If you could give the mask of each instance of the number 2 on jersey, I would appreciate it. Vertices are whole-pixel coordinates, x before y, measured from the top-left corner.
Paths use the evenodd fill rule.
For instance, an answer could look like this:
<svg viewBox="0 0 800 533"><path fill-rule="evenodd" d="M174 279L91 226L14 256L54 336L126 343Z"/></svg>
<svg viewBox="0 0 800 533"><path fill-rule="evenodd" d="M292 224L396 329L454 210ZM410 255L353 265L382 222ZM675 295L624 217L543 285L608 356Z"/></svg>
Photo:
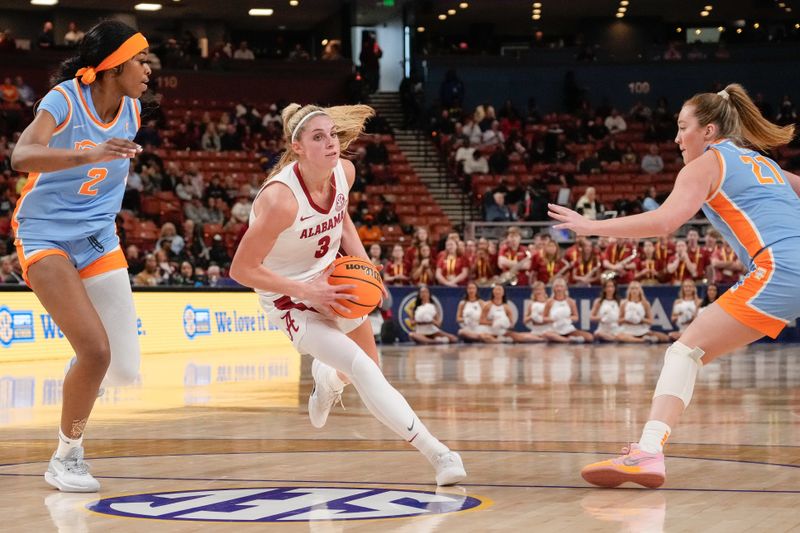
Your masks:
<svg viewBox="0 0 800 533"><path fill-rule="evenodd" d="M107 177L108 170L104 168L91 168L87 174L91 179L84 181L78 193L82 195L95 196L99 193L95 187L103 180Z"/></svg>
<svg viewBox="0 0 800 533"><path fill-rule="evenodd" d="M316 258L320 258L324 257L327 253L329 249L330 241L330 236L323 236L318 242L319 247L316 251L314 257Z"/></svg>
<svg viewBox="0 0 800 533"><path fill-rule="evenodd" d="M763 156L749 157L751 156L740 156L741 161L751 166L751 169L757 180L760 184L767 185L773 185L777 182L779 184L785 184L785 183L780 173L770 161ZM767 167L772 176L764 176L763 167Z"/></svg>

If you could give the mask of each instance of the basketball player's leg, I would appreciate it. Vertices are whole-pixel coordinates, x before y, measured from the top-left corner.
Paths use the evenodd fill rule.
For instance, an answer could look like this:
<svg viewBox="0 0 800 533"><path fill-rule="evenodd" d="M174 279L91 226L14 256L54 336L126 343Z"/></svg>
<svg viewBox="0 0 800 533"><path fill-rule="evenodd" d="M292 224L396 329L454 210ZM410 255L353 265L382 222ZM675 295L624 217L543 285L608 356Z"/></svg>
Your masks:
<svg viewBox="0 0 800 533"><path fill-rule="evenodd" d="M111 353L111 359L104 383L111 385L124 385L132 383L138 376L141 358L137 324L137 317L127 270L120 268L82 279L90 299L103 324L108 337Z"/></svg>
<svg viewBox="0 0 800 533"><path fill-rule="evenodd" d="M715 302L689 325L678 341L667 349L664 364L656 388L649 417L639 442L626 449L621 457L588 465L581 473L588 482L602 486L616 486L629 480L651 488L659 487L665 480L663 447L672 430L676 426L681 415L690 402L693 394L696 376L701 366L724 354L747 345L764 336L763 332L749 326L729 313Z"/></svg>
<svg viewBox="0 0 800 533"><path fill-rule="evenodd" d="M64 379L62 412L59 437L59 447L51 463L51 469L55 460L65 460L64 464L56 465L57 472L48 471L50 483L65 491L92 492L99 489L99 485L82 466L82 442L83 432L93 407L99 387L110 363L110 348L105 329L74 266L63 255L50 255L27 267L27 278L35 294L69 341L77 357L77 362L70 369Z"/></svg>
<svg viewBox="0 0 800 533"><path fill-rule="evenodd" d="M387 381L377 364L359 345L355 340L334 327L332 323L317 317L310 317L307 322L307 329L298 344L301 351L310 354L324 363L346 374L356 388L365 404L372 414L389 428L423 453L437 470L437 484L450 484L458 482L465 476L460 458L434 437L430 433L418 418L403 396ZM363 330L355 333L355 339L363 340L365 334ZM358 329L369 327L362 324Z"/></svg>

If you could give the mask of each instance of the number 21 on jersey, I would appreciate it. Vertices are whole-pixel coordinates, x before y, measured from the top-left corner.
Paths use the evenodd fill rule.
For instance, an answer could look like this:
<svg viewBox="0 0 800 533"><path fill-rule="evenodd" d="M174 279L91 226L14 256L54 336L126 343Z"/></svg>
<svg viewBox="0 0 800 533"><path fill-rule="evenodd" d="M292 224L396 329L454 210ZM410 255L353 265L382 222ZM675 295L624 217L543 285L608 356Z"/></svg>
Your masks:
<svg viewBox="0 0 800 533"><path fill-rule="evenodd" d="M784 184L785 184L780 172L766 157L760 155L755 157L747 156L741 156L740 158L742 162L749 164L754 175L759 183L765 185ZM764 176L764 166L768 169L772 176Z"/></svg>

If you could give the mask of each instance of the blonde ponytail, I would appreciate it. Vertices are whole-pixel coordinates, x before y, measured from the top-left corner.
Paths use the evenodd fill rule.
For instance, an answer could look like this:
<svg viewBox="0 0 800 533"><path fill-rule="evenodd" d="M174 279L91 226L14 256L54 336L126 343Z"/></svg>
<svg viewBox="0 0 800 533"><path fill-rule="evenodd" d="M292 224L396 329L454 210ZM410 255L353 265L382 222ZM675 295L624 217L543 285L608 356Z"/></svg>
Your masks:
<svg viewBox="0 0 800 533"><path fill-rule="evenodd" d="M293 151L291 146L293 133L298 138L306 126L300 123L311 113L323 113L330 117L335 124L339 139L341 152L345 153L352 142L356 140L363 131L366 121L376 114L374 109L365 105L347 105L324 108L313 105L302 106L296 103L291 103L281 113L283 124L283 133L286 149L267 178L267 182L286 166L297 159L297 154Z"/></svg>
<svg viewBox="0 0 800 533"><path fill-rule="evenodd" d="M793 139L795 126L791 125L782 127L772 123L763 117L758 108L741 85L737 84L731 84L718 93L698 93L683 104L694 106L694 114L702 127L712 123L717 125L720 138L728 138L742 145L751 147L760 151L768 151L787 144Z"/></svg>

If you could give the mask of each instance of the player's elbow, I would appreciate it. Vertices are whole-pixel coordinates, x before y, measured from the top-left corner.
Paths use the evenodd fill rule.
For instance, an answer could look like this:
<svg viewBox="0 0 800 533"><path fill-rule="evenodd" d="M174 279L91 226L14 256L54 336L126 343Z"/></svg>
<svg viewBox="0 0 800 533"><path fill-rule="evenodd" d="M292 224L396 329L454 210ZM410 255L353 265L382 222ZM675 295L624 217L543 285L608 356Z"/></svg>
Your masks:
<svg viewBox="0 0 800 533"><path fill-rule="evenodd" d="M24 155L24 150L20 150L18 146L14 148L11 154L10 160L10 164L12 169L17 172L29 172L26 163L26 159Z"/></svg>

